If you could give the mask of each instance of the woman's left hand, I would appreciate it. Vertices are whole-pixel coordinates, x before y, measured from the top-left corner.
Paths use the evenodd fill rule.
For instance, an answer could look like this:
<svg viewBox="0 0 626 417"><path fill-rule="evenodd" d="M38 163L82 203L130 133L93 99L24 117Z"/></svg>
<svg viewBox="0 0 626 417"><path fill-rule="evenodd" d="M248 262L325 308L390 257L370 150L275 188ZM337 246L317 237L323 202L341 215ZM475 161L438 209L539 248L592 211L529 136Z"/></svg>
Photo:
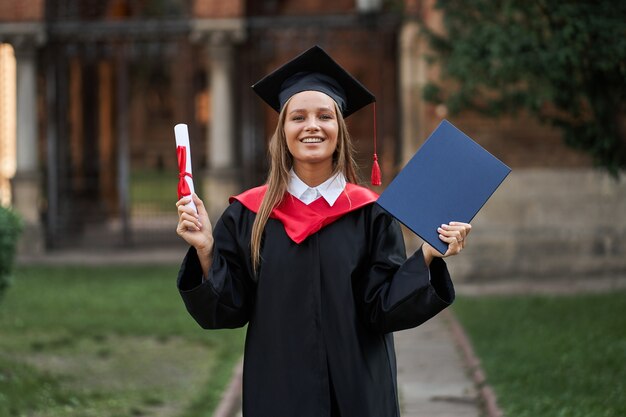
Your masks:
<svg viewBox="0 0 626 417"><path fill-rule="evenodd" d="M463 250L467 243L467 239L472 227L471 224L459 222L451 222L448 224L443 224L437 230L439 234L439 238L444 242L448 243L448 248L445 254L441 254L431 246L425 242L422 248L427 265L429 264L433 257L439 257L443 258L456 255Z"/></svg>

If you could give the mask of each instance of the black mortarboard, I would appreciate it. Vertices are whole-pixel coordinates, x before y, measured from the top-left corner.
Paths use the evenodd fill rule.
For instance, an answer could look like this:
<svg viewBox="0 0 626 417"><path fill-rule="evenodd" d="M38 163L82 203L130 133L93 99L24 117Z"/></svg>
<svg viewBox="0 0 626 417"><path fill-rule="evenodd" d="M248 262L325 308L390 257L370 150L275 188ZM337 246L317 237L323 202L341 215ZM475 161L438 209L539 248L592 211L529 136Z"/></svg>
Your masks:
<svg viewBox="0 0 626 417"><path fill-rule="evenodd" d="M337 63L320 46L313 46L277 69L253 85L252 88L270 107L279 112L290 97L297 93L304 91L320 91L334 99L345 118L365 106L375 101L375 96L357 80ZM374 163L372 171L372 185L381 185L380 172L376 150L376 133L375 112L374 108Z"/></svg>
<svg viewBox="0 0 626 417"><path fill-rule="evenodd" d="M375 101L374 95L336 62L319 46L314 46L280 67L253 85L253 90L267 103L279 113L287 100L296 93L304 91L320 91L328 95L335 100L343 114L344 118L370 103Z"/></svg>

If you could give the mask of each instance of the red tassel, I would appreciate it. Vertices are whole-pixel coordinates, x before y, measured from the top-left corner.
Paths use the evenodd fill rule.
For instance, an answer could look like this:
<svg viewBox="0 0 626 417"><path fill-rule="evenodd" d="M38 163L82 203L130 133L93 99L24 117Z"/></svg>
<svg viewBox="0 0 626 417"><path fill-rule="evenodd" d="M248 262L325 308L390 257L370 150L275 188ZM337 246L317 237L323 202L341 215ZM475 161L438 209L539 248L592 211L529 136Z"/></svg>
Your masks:
<svg viewBox="0 0 626 417"><path fill-rule="evenodd" d="M377 154L375 152L374 157L374 159L372 167L371 178L371 184L374 186L379 186L382 184L380 166L379 166Z"/></svg>
<svg viewBox="0 0 626 417"><path fill-rule="evenodd" d="M380 167L378 162L377 149L377 134L376 111L376 103L374 100L373 106L374 130L373 135L374 143L374 147L373 162L371 176L371 184L374 186L379 186L382 184L381 177L381 172Z"/></svg>

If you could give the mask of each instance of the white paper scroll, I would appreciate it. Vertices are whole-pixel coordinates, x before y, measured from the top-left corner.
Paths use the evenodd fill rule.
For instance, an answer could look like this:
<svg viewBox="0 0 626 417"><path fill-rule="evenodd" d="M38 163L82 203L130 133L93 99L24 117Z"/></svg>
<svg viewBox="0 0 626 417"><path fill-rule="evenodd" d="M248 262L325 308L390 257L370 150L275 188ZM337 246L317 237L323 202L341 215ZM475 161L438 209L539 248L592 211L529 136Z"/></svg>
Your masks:
<svg viewBox="0 0 626 417"><path fill-rule="evenodd" d="M190 147L188 129L186 124L177 124L174 128L176 144L177 147L181 146L185 147L186 151L186 163L185 172L189 174L184 176L184 180L187 184L192 194L195 192L193 180L191 175L192 173L192 167ZM197 213L197 209L193 201L189 201L191 202L186 205L192 207Z"/></svg>

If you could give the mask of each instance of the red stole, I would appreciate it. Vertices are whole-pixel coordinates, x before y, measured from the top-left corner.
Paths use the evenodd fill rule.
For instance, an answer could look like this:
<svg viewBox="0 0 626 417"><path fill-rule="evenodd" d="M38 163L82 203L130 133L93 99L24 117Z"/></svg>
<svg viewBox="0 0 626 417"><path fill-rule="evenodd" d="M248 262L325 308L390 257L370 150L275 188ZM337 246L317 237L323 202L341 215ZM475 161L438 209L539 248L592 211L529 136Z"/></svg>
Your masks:
<svg viewBox="0 0 626 417"><path fill-rule="evenodd" d="M307 206L297 198L288 193L280 204L273 210L270 217L281 221L288 236L296 243L300 243L313 234L342 217L346 214L376 201L378 197L376 193L368 189L348 182L343 192L331 207L324 198L319 198ZM239 195L230 198L230 202L237 200L250 210L257 213L267 189L267 184L246 191Z"/></svg>

